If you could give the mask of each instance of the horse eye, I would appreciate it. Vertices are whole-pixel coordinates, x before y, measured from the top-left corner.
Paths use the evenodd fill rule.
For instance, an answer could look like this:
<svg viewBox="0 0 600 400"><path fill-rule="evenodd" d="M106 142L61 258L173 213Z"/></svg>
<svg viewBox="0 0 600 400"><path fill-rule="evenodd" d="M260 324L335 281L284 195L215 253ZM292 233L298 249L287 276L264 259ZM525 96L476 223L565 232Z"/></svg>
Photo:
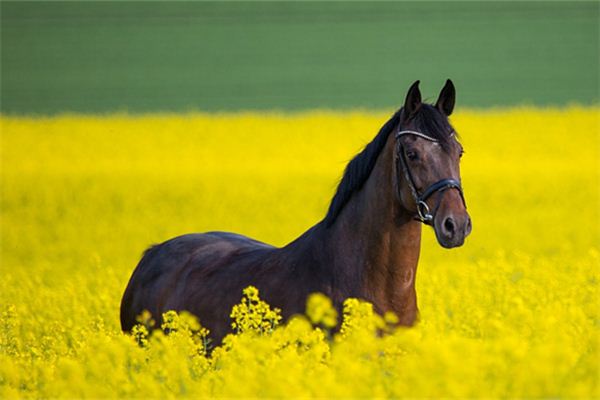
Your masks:
<svg viewBox="0 0 600 400"><path fill-rule="evenodd" d="M409 160L413 161L418 159L418 155L415 151L407 150L406 152L406 156Z"/></svg>

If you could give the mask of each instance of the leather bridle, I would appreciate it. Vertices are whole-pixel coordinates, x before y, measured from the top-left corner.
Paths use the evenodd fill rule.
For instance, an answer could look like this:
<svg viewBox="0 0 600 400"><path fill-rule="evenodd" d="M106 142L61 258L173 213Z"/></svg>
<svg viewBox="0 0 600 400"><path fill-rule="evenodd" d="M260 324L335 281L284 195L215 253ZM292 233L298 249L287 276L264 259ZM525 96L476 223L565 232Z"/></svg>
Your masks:
<svg viewBox="0 0 600 400"><path fill-rule="evenodd" d="M466 208L463 192L460 182L455 179L449 178L440 180L432 184L423 191L420 195L417 189L411 172L406 161L403 147L399 138L405 135L411 135L419 137L435 143L439 142L437 139L417 131L403 130L396 133L395 137L397 146L397 153L405 176L408 182L416 204L417 214L416 219L427 225L433 225L433 221L441 202L441 195L432 214L426 202L433 194L444 191L452 188L457 189ZM398 184L398 192L401 192Z"/></svg>

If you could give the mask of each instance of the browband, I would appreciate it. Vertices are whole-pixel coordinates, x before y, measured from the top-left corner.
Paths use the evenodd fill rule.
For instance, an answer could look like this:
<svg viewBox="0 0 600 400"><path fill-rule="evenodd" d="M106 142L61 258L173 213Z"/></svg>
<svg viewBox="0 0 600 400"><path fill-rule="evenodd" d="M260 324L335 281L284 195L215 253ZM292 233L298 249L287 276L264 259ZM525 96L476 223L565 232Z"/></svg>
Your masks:
<svg viewBox="0 0 600 400"><path fill-rule="evenodd" d="M406 134L417 136L433 142L438 142L438 140L420 132L409 130L404 130L396 133L395 137L397 138L404 135L408 135Z"/></svg>

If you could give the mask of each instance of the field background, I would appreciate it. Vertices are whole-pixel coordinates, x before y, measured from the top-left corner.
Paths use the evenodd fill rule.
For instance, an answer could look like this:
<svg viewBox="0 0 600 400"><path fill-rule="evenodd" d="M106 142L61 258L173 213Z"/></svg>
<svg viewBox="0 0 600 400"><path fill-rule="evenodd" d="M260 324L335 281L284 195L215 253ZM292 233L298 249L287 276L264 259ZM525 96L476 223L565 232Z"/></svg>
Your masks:
<svg viewBox="0 0 600 400"><path fill-rule="evenodd" d="M1 111L13 113L107 112L116 110L141 111L213 111L249 109L397 108L411 82L420 79L425 92L434 97L445 79L451 77L459 89L460 106L483 107L518 104L559 105L574 101L590 104L598 101L598 2L361 2L297 3L249 2L1 2L2 78Z"/></svg>
<svg viewBox="0 0 600 400"><path fill-rule="evenodd" d="M1 86L0 397L333 396L356 397L600 397L600 190L600 122L598 102L598 2L282 3L0 2L1 11ZM274 339L239 336L230 349L211 360L195 353L190 341L160 338L144 349L119 333L119 298L142 251L149 245L183 233L216 230L236 231L279 246L287 243L323 217L346 162L368 142L402 101L409 84L421 78L424 97L434 100L447 77L453 78L459 95L453 122L466 149L461 176L475 229L463 247L448 252L437 245L432 231L425 229L417 282L421 319L417 327L377 340L367 331L330 343L302 323L279 331ZM304 343L305 347L284 347L281 342ZM359 317L358 325L369 326L368 317Z"/></svg>

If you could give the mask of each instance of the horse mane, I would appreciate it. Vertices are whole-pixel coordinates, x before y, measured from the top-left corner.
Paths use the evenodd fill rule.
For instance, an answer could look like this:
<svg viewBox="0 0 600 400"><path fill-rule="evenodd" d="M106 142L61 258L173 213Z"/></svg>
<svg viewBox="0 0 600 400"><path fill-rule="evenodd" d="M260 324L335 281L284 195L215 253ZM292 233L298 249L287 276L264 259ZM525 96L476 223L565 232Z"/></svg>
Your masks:
<svg viewBox="0 0 600 400"><path fill-rule="evenodd" d="M372 141L366 145L364 149L351 160L346 167L344 173L324 219L325 226L329 227L333 224L343 208L348 202L353 194L362 188L369 177L376 163L378 157L385 146L389 135L399 123L402 110L400 109L386 122ZM454 132L447 118L433 106L428 104L421 104L418 111L412 118L418 130L436 139L444 149L448 149L450 141L450 132Z"/></svg>
<svg viewBox="0 0 600 400"><path fill-rule="evenodd" d="M376 163L377 158L386 144L388 136L398 124L401 110L399 110L386 122L379 132L371 142L367 144L365 148L349 162L345 169L344 174L338 186L335 194L330 204L329 209L324 219L325 224L327 227L331 226L354 192L360 190L368 178Z"/></svg>

